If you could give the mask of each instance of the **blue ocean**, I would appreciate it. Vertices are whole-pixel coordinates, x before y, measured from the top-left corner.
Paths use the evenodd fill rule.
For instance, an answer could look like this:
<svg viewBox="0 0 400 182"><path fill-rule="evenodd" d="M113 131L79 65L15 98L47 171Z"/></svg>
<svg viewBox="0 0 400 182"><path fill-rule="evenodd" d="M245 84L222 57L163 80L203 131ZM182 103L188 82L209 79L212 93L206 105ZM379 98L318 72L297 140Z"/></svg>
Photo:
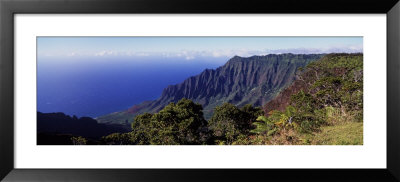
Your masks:
<svg viewBox="0 0 400 182"><path fill-rule="evenodd" d="M187 78L201 73L205 69L213 69L223 65L226 60L209 60L205 61L199 60L153 60L155 59L144 60L140 62L136 61L122 60L73 60L69 61L47 60L38 60L37 67L37 110L44 113L55 112L62 112L69 115L96 117L118 111L121 111L147 100L153 100L161 96L162 90L169 85L177 84L183 81Z"/></svg>

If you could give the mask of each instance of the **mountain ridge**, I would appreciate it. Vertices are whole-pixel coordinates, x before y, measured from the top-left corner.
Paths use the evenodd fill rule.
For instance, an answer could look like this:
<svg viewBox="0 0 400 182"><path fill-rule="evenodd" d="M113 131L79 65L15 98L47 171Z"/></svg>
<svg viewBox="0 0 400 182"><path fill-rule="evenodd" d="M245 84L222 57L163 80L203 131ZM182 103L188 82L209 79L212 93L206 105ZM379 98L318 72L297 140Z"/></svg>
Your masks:
<svg viewBox="0 0 400 182"><path fill-rule="evenodd" d="M272 99L283 89L293 82L295 73L299 67L303 67L313 61L320 59L325 54L271 54L263 56L259 56L243 57L235 56L228 60L224 65L214 69L206 69L198 75L192 76L178 84L168 86L162 91L161 95L158 99L151 101L145 101L124 111L114 113L96 118L99 122L106 123L119 123L132 122L135 115L147 112L152 113L157 112L171 102L176 102L183 98L190 99L202 105L204 109L204 114L206 118L210 117L215 107L227 102L240 106L247 104L251 104L255 106L262 106Z"/></svg>

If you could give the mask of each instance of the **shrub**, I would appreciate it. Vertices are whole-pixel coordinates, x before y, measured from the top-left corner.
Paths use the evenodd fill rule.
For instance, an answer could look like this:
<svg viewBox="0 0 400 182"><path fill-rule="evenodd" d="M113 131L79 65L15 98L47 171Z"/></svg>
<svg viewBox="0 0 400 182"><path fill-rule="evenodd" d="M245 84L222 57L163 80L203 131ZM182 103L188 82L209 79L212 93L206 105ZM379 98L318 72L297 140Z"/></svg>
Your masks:
<svg viewBox="0 0 400 182"><path fill-rule="evenodd" d="M102 137L102 141L106 144L113 145L126 145L133 144L132 140L131 139L131 133L115 133Z"/></svg>
<svg viewBox="0 0 400 182"><path fill-rule="evenodd" d="M75 145L86 145L87 143L87 139L83 137L79 136L75 137L71 137L72 144Z"/></svg>

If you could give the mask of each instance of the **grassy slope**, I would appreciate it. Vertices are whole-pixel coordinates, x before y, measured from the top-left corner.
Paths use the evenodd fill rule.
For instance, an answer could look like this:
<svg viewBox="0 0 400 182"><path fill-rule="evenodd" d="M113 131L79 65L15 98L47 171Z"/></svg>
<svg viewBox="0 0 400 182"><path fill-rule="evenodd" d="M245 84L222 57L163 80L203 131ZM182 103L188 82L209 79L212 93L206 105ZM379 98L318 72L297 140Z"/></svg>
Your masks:
<svg viewBox="0 0 400 182"><path fill-rule="evenodd" d="M316 133L311 139L311 144L316 145L363 145L363 123L361 122L344 122L346 123L341 123L329 126L325 126L321 127L321 132Z"/></svg>

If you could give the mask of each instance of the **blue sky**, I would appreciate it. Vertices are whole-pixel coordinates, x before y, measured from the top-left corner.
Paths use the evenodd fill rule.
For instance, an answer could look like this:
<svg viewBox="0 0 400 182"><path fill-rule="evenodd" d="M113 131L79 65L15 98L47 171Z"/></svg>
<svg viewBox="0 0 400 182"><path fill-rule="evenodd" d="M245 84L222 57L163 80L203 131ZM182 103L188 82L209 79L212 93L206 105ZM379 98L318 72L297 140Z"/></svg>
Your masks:
<svg viewBox="0 0 400 182"><path fill-rule="evenodd" d="M262 55L274 53L321 53L344 52L363 52L363 41L362 37L37 37L37 48L38 58L62 58L67 59L72 57L77 58L94 58L98 57L127 58L142 58L149 57L180 58L188 60L203 58L229 58L236 55L245 57L255 55Z"/></svg>

